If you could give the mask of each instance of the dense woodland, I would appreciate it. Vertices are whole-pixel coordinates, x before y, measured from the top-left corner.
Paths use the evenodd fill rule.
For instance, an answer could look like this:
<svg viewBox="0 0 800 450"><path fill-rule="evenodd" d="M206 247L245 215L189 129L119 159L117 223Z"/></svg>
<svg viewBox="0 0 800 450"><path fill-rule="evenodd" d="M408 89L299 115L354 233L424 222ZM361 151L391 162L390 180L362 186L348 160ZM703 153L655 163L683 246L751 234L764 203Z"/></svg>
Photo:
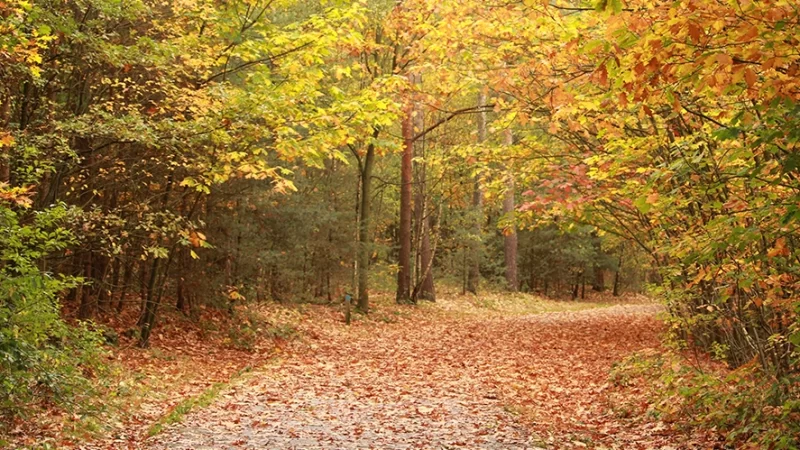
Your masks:
<svg viewBox="0 0 800 450"><path fill-rule="evenodd" d="M35 405L68 397L108 337L102 325L107 318L135 310L138 321L129 331L145 349L164 311L176 310L197 321L201 307L233 312L240 304L311 302L338 305L352 296L354 313L369 314L371 292L391 290L403 305L436 300L438 285L456 286L467 295L507 289L575 302L594 293L646 292L664 302L671 346L723 360L736 376L720 382L680 372L674 393L697 403L696 422L722 429L758 423L735 438L782 448L795 448L799 412L800 270L797 229L800 222L800 12L794 1L504 0L334 0L314 2L287 0L0 0L0 416L23 415ZM726 415L711 414L715 401L728 405Z"/></svg>

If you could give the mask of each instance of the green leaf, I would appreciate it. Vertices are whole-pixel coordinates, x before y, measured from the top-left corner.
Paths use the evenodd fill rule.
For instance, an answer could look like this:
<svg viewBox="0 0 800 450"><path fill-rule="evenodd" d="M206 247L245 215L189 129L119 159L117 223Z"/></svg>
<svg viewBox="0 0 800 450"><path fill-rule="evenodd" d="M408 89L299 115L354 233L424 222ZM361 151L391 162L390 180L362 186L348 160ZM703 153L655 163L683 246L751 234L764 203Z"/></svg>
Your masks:
<svg viewBox="0 0 800 450"><path fill-rule="evenodd" d="M634 204L637 208L642 214L646 214L651 210L652 206L647 200L647 196L641 196L634 201Z"/></svg>

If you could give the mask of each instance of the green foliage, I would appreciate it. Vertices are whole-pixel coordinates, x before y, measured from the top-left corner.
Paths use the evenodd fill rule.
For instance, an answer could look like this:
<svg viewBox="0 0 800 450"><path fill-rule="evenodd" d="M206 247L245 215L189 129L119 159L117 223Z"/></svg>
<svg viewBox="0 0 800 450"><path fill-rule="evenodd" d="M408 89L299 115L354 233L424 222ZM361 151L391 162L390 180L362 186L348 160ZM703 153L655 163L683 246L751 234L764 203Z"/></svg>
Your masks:
<svg viewBox="0 0 800 450"><path fill-rule="evenodd" d="M681 356L673 354L655 355L637 354L616 365L610 379L618 386L637 386L647 388L651 413L676 426L699 426L720 431L729 443L741 445L746 442L759 448L782 449L797 449L800 445L800 404L797 400L800 390L800 378L791 375L776 380L766 377L752 365L729 373L685 365Z"/></svg>
<svg viewBox="0 0 800 450"><path fill-rule="evenodd" d="M99 367L101 333L91 330L87 325L69 326L60 317L59 294L66 289L77 286L79 279L55 275L40 268L44 257L51 253L63 250L75 240L62 224L75 213L62 205L37 213L32 217L25 217L25 224L21 223L19 213L0 202L0 376L0 415L23 415L29 412L39 403L50 402L60 405L69 405L75 396L91 389L90 377Z"/></svg>

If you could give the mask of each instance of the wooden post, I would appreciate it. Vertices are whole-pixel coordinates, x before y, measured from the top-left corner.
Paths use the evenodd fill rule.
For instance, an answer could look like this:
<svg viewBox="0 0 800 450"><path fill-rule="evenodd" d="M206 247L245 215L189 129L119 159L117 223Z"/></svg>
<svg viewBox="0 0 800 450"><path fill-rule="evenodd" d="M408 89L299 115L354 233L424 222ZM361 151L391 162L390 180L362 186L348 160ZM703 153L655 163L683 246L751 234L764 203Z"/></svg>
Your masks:
<svg viewBox="0 0 800 450"><path fill-rule="evenodd" d="M345 293L344 297L345 309L345 323L350 326L351 320L351 313L352 295L349 293Z"/></svg>

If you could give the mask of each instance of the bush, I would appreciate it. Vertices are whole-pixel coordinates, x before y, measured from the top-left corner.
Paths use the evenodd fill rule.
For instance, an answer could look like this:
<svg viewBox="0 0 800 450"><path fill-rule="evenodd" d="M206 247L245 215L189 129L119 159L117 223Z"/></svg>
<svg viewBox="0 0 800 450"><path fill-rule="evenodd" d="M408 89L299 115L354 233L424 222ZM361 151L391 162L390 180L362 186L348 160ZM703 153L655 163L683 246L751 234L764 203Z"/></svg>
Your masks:
<svg viewBox="0 0 800 450"><path fill-rule="evenodd" d="M618 385L627 386L643 384L649 396L649 412L676 426L700 427L718 432L731 444L737 448L792 449L800 448L800 377L784 377L778 378L765 374L759 366L752 363L735 370L706 370L686 365L680 356L671 354L651 355L636 355L617 365L612 373L612 382Z"/></svg>
<svg viewBox="0 0 800 450"><path fill-rule="evenodd" d="M0 202L0 416L23 416L38 405L50 403L64 406L71 404L76 395L90 388L89 378L100 365L99 360L102 338L100 333L92 330L85 324L74 327L67 325L60 317L58 294L79 284L79 279L51 274L44 269L47 255L63 250L74 242L72 234L61 225L74 213L64 206L57 206L26 219L23 225L18 213Z"/></svg>

